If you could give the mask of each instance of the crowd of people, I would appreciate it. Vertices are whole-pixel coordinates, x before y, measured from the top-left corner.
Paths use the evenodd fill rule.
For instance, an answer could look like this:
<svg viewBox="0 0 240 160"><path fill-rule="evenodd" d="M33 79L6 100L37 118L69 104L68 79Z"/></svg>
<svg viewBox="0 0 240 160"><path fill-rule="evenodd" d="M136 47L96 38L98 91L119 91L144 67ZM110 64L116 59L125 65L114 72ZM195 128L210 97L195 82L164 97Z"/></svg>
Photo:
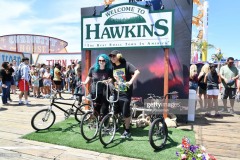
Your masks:
<svg viewBox="0 0 240 160"><path fill-rule="evenodd" d="M209 116L212 114L209 112L214 111L214 116L219 116L221 112L228 112L232 114L234 114L234 104L236 95L240 90L239 71L234 64L234 59L233 57L229 57L226 63L220 67L220 66L213 64L209 64L207 63L202 66L199 73L197 72L198 70L197 66L193 63L190 67L189 88L190 89L195 90L198 95L198 101L200 106L200 110L205 111L207 116ZM223 108L220 109L218 103L219 95L223 101ZM230 104L229 108L227 105L227 99L229 99L230 103Z"/></svg>
<svg viewBox="0 0 240 160"><path fill-rule="evenodd" d="M0 72L0 78L2 89L2 101L3 105L7 105L11 102L10 93L16 94L16 90L18 86L20 92L19 97L19 105L25 104L29 105L28 97L31 93L36 98L49 98L52 87L58 90L68 90L73 96L78 85L85 85L91 81L91 85L90 94L93 99L97 96L94 104L94 113L105 116L109 111L109 103L106 98L106 83L111 84L112 88L119 88L119 99L117 103L116 113L121 113L125 122L125 129L121 137L124 138L131 138L130 128L131 112L130 108L131 96L132 98L133 83L137 78L140 73L136 67L129 62L127 62L120 51L114 50L109 55L101 54L96 58L96 61L89 71L87 78L83 81L81 81L81 67L79 62L76 66L74 62L66 68L57 63L53 66L46 66L45 64L29 65L29 59L25 57L22 60L19 66L16 65L16 61L14 59L11 63L7 62L3 62ZM104 84L96 85L98 81L104 81ZM117 98L117 91L112 90L112 92ZM59 94L59 98L64 99L60 92ZM23 96L25 101L23 101Z"/></svg>
<svg viewBox="0 0 240 160"><path fill-rule="evenodd" d="M50 98L51 90L53 88L66 91L72 94L72 100L74 93L74 89L78 79L81 74L81 65L80 60L76 65L74 61L68 67L62 66L57 62L52 66L48 66L45 64L39 64L35 65L35 64L29 65L29 58L23 57L21 62L18 66L16 63L16 60L12 60L12 62L2 62L2 68L0 71L0 83L1 83L0 87L2 94L2 105L9 105L10 101L12 103L11 94L17 94L16 90L18 88L20 92L19 97L19 105L25 104L30 106L28 99L29 96L32 96L36 98ZM63 99L60 93L60 98ZM22 100L24 96L24 101Z"/></svg>

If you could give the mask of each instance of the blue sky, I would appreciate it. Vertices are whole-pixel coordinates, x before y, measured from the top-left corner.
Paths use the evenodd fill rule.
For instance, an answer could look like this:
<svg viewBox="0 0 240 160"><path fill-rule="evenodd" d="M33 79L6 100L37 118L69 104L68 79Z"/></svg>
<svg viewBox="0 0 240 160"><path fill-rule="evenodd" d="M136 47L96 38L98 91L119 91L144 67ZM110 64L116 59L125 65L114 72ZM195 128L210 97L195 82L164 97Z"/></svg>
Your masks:
<svg viewBox="0 0 240 160"><path fill-rule="evenodd" d="M102 5L105 0L0 0L0 35L17 34L36 34L50 36L64 40L68 42L67 50L70 52L77 52L81 51L80 42L80 8L98 5ZM223 0L208 0L209 4L209 15L208 38L208 42L221 49L225 57L232 56L235 58L240 59L240 51L238 37L240 33L239 27L240 23L239 18L237 18L237 11L240 5L240 0L233 0L229 1ZM195 26L193 26L193 38L196 37L198 32ZM211 54L215 53L215 49L210 49L208 55L209 60ZM128 0L115 0L115 3L128 2ZM194 15L198 14L196 7L194 4Z"/></svg>

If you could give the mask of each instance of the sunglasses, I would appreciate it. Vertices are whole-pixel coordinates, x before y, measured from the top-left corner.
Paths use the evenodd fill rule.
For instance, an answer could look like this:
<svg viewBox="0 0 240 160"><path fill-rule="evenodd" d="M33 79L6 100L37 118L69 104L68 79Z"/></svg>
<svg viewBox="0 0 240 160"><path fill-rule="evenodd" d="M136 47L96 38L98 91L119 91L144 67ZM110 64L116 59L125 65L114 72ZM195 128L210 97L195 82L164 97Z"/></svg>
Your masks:
<svg viewBox="0 0 240 160"><path fill-rule="evenodd" d="M115 55L111 55L110 58L115 58L117 56Z"/></svg>
<svg viewBox="0 0 240 160"><path fill-rule="evenodd" d="M100 62L105 62L105 60L97 60Z"/></svg>

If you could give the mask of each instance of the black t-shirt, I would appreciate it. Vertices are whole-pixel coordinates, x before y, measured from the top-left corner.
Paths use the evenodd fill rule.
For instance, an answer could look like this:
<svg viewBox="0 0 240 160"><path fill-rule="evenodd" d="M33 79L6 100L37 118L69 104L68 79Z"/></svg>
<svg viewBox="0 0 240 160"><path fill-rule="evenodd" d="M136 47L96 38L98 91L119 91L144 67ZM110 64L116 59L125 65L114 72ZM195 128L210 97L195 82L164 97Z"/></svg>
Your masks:
<svg viewBox="0 0 240 160"><path fill-rule="evenodd" d="M123 82L123 83L127 82L131 80L132 76L137 69L135 66L128 62L124 63L119 64L121 65L117 65L119 66L113 65L113 73L114 81L117 82ZM131 97L133 88L132 86L132 84L129 88L124 85L120 85L119 88L120 86L120 94L123 95L128 95L126 96Z"/></svg>
<svg viewBox="0 0 240 160"><path fill-rule="evenodd" d="M207 86L206 82L205 84L204 82L204 78L206 74L205 72L200 78L198 82L198 86L202 89L206 90Z"/></svg>
<svg viewBox="0 0 240 160"><path fill-rule="evenodd" d="M210 73L212 72L208 73L207 78L207 88L208 90L215 89L219 89L218 83L219 84L218 80L219 78L217 74L218 73Z"/></svg>
<svg viewBox="0 0 240 160"><path fill-rule="evenodd" d="M88 76L91 77L92 81L91 88L91 93L94 94L96 93L96 83L99 81L106 80L110 78L113 78L112 73L112 71L110 70L100 70L100 69L96 71L94 68L95 67L91 67L89 71ZM101 83L99 83L98 86L98 94L103 94L103 93L105 89L105 85Z"/></svg>
<svg viewBox="0 0 240 160"><path fill-rule="evenodd" d="M11 67L10 69L6 71L5 69L1 69L0 72L0 78L2 78L2 81L4 85L6 81L11 81L12 79L12 74L14 71Z"/></svg>

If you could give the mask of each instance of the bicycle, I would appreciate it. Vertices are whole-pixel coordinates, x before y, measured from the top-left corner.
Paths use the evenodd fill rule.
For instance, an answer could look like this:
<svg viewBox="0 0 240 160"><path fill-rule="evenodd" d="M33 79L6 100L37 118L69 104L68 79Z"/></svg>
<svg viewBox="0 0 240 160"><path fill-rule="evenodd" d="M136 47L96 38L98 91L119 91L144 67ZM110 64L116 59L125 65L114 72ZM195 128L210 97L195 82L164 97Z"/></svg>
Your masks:
<svg viewBox="0 0 240 160"><path fill-rule="evenodd" d="M98 88L99 83L101 83L105 84L105 81L98 81L96 84L96 92L95 97L93 100L89 95L88 99L90 102L90 110L84 114L80 125L80 130L81 134L85 140L90 141L96 137L98 133L99 128L100 114L95 111L94 110L94 102L97 98ZM108 94L107 92L106 96L107 98L107 94Z"/></svg>
<svg viewBox="0 0 240 160"><path fill-rule="evenodd" d="M67 103L56 101L57 94L63 92L61 91L60 91L52 89L52 91L53 95L50 98L50 106L46 109L39 110L39 111L34 114L31 120L31 125L34 129L38 131L43 130L49 129L54 123L56 119L56 115L54 111L53 110L53 106L64 112L65 118L66 119L70 117L70 115L74 114L75 118L78 122L81 122L83 114L85 114L85 110L88 106L88 104L84 104L80 105L81 103L83 94L79 93L73 95L79 97L75 99L73 103ZM59 106L58 104L67 105L71 106L71 108L66 110ZM78 101L78 103L76 106L76 101ZM74 111L74 108L76 108L76 111Z"/></svg>
<svg viewBox="0 0 240 160"><path fill-rule="evenodd" d="M163 115L156 112L158 111L154 110L153 109L153 113L150 117L151 124L149 132L149 140L150 144L155 150L159 150L163 148L163 147L166 143L168 135L168 129L163 116L161 116ZM161 100L162 106L163 106L167 96L174 96L178 93L174 91L174 92L167 93L163 98L157 96L156 98L160 100ZM153 96L152 96L153 98L155 97Z"/></svg>
<svg viewBox="0 0 240 160"><path fill-rule="evenodd" d="M112 92L111 95L107 99L110 104L109 103L110 112L105 116L103 118L100 124L99 135L100 142L105 146L106 146L112 142L115 136L116 130L123 124L123 118L121 114L115 114L114 108L115 110L115 103L119 100L119 96L120 88L119 86L117 90L117 96L115 101L114 99L114 95ZM121 83L121 85L124 85L124 83ZM108 84L107 87L108 89Z"/></svg>

